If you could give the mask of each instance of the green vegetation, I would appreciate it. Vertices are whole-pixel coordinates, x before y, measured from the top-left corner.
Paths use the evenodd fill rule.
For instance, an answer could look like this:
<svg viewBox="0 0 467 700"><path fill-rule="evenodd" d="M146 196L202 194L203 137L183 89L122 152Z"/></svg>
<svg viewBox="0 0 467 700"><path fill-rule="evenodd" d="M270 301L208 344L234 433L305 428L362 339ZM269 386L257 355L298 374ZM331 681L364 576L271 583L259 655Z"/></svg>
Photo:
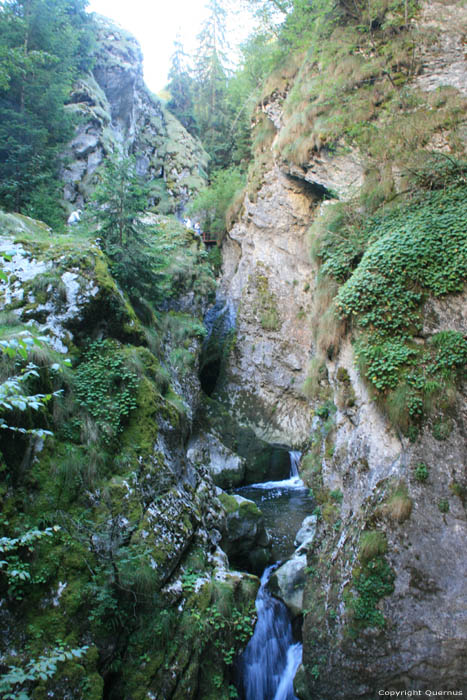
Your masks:
<svg viewBox="0 0 467 700"><path fill-rule="evenodd" d="M58 646L53 652L47 655L42 655L35 659L31 659L25 669L14 666L9 666L9 672L0 677L0 692L4 700L29 700L29 696L24 690L20 690L21 686L43 680L53 677L57 670L57 664L63 662L81 658L86 652L88 648L86 645L76 649L68 650L63 644Z"/></svg>
<svg viewBox="0 0 467 700"><path fill-rule="evenodd" d="M122 249L146 245L161 262L147 299L141 295L135 300L139 321L125 293L133 294L132 282L119 288L110 272L114 248L120 246L118 225L107 227L103 215L101 233L103 252L96 247L89 220L66 235L51 234L50 229L16 215L5 216L9 234L38 260L55 263L53 271L46 267L31 280L24 283L23 298L12 302L17 311L36 314L37 302L61 309L67 290L60 290L62 272L73 270L83 307L73 318L71 335L67 339L73 360L71 368L38 341L36 325L26 326L8 306L0 321L2 426L0 433L0 473L1 541L0 590L14 621L12 632L22 652L3 656L9 670L2 680L5 692L34 694L40 697L72 687L84 697L100 700L103 690L102 674L115 673L115 688L141 682L146 690L155 676L158 687L164 687L167 658L178 664L187 650L183 616L172 614L171 601L161 594L162 583L173 574L174 546L191 540L206 499L190 489L185 500L174 487L175 478L167 459L156 447L162 430L183 442L186 429L186 406L170 385L184 374L168 358L188 354L193 361L206 330L198 316L160 310L159 303L189 293L194 313L203 307L216 286L203 248L193 234L168 217L153 217L134 238L131 230L122 228ZM222 669L226 698L231 674L225 670L230 648L240 645L239 637L225 642L215 663ZM213 636L196 651L196 664L200 666L217 637ZM139 658L150 651L151 663L143 674ZM242 619L231 621L232 610L221 613L229 625L242 626ZM169 626L178 629L175 640L166 633L167 612L171 615ZM138 205L124 223L138 226ZM207 673L203 688L212 688L212 674ZM72 652L90 646L81 660ZM244 592L246 606L251 603L255 592ZM2 283L15 282L2 273ZM103 666L98 658L106 648Z"/></svg>
<svg viewBox="0 0 467 700"><path fill-rule="evenodd" d="M345 194L347 201L325 206L310 228L311 253L320 266L311 316L316 351L304 389L306 396L321 400L325 389L323 364L336 356L343 336L353 327L359 368L393 425L414 440L423 424L429 421L436 439L445 440L451 431L457 383L465 377L466 340L452 330L437 334L427 342L419 342L423 305L430 298L463 291L467 270L464 209L466 168L459 131L467 104L456 90L446 87L427 94L405 87L418 72L422 53L419 48L430 38L410 21L418 11L417 3L397 2L347 3L324 0L311 5L299 2L274 3L275 9L284 20L277 33L277 53L288 66L274 69L263 87L262 102L292 83L284 103L284 125L274 143L275 156L306 168L316 154L344 156L358 150L363 176L362 188ZM260 180L275 131L263 113L256 119L257 148L250 170L250 185L257 169ZM338 398L340 408L350 408L355 400L350 387L343 381ZM430 150L430 141L449 131L449 153ZM271 19L273 4L258 1L253 4Z"/></svg>
<svg viewBox="0 0 467 700"><path fill-rule="evenodd" d="M123 422L136 407L137 376L125 366L125 361L116 343L108 340L94 342L83 355L81 363L76 371L75 388L77 404L86 410L95 421L102 440L108 442L114 439L123 429Z"/></svg>
<svg viewBox="0 0 467 700"><path fill-rule="evenodd" d="M217 236L218 242L221 242L227 229L228 221L233 215L231 207L236 196L243 193L245 182L245 176L236 166L229 169L217 171L212 177L209 187L201 191L190 206L190 211L200 216L202 221L203 230Z"/></svg>
<svg viewBox="0 0 467 700"><path fill-rule="evenodd" d="M413 435L428 417L435 415L433 433L441 440L449 433L449 425L441 418L455 403L455 384L464 378L467 359L467 343L460 333L453 331L436 332L427 343L416 343L414 339L421 329L422 320L421 309L429 295L438 296L462 291L467 273L467 246L465 236L466 223L461 202L465 200L466 188L454 186L414 196L412 201L383 212L358 225L346 217L346 209L339 204L328 208L326 219L315 225L314 254L322 263L321 274L330 274L342 285L336 295L334 303L339 316L349 320L359 332L355 344L359 366L392 422L407 435Z"/></svg>
<svg viewBox="0 0 467 700"><path fill-rule="evenodd" d="M448 499L440 499L438 503L438 507L441 513L445 514L445 513L449 512L450 508Z"/></svg>
<svg viewBox="0 0 467 700"><path fill-rule="evenodd" d="M375 558L376 556L385 554L387 550L387 543L385 535L378 531L368 531L363 533L360 541L359 552L359 559L364 566L366 564L371 560Z"/></svg>
<svg viewBox="0 0 467 700"><path fill-rule="evenodd" d="M385 560L379 556L367 562L364 568L354 576L353 585L359 595L348 604L352 615L351 634L356 635L359 629L370 626L377 627L385 627L385 621L384 616L376 606L380 599L394 592L394 581L395 575Z"/></svg>
<svg viewBox="0 0 467 700"><path fill-rule="evenodd" d="M416 480L422 483L426 481L428 481L427 480L429 476L429 472L428 468L426 464L422 462L420 462L416 467L414 471L414 475Z"/></svg>
<svg viewBox="0 0 467 700"><path fill-rule="evenodd" d="M355 638L361 629L369 626L376 627L384 627L385 623L384 617L377 607L379 600L385 596L390 595L394 590L394 573L386 562L384 555L387 550L387 543L385 535L381 532L374 530L364 532L361 537L359 547L359 558L360 566L355 567L353 574L353 587L359 594L355 597L349 594L346 595L346 604L351 616L350 627L350 635Z"/></svg>
<svg viewBox="0 0 467 700"><path fill-rule="evenodd" d="M354 273L341 288L336 299L336 306L341 316L352 317L354 325L362 331L356 343L356 353L362 373L374 388L394 424L408 435L410 426L419 426L431 413L448 411L454 400L452 387L465 376L467 357L467 343L459 332L451 331L438 332L424 345L414 343L413 337L421 330L421 306L429 294L435 296L462 291L467 272L467 247L461 202L465 197L465 188L453 188L423 195L416 202L373 220L367 229L375 242L369 245Z"/></svg>
<svg viewBox="0 0 467 700"><path fill-rule="evenodd" d="M115 151L98 173L94 199L81 225L63 236L23 214L42 214L53 225L61 219L55 185L59 154L75 122L63 109L74 77L88 68L92 36L83 3L66 0L11 0L0 7L0 204L22 215L0 213L1 228L49 268L22 284L23 297L8 305L0 320L0 591L8 611L10 657L2 645L4 668L0 689L5 697L66 695L70 688L90 700L143 696L233 698L233 661L253 632L255 581L235 575L220 581L205 528L206 511L214 523L223 516L200 466L186 465L185 454L195 402L175 393L178 386L197 394L195 373L205 332L201 317L216 288L212 268L219 269L219 247L207 254L197 237L170 217L146 213L148 199L166 212L173 181L142 183L135 161ZM316 351L304 391L314 402L314 431L302 461L303 476L314 497L323 537L308 573L316 581L340 564L327 556L341 529L342 490L325 488L321 467L338 461L334 437L336 410L351 410L356 400L348 370L335 364L343 338L351 330L361 375L394 425L412 439L426 423L437 440L446 440L455 426L456 386L466 378L467 344L462 334L449 329L428 336L422 320L430 298L463 292L467 269L466 163L462 160L458 126L465 117L465 103L452 87L424 94L408 85L422 64L415 1L250 0L263 19L259 30L243 45L240 69L230 75L225 58L225 13L221 0L211 0L192 75L179 42L170 72L170 108L210 153L210 184L191 205L207 232L223 235L242 209L246 197L254 201L269 168L282 161L306 169L313 158L358 154L363 183L359 194L348 193L349 202L328 202L310 230L312 253L319 266L311 313ZM389 544L384 533L371 528L361 535L346 601L352 637L367 627L385 627L380 601L394 591L394 574L385 558ZM227 445L250 459L246 469L262 478L273 462L274 450L228 414L220 402L205 398L196 418L222 433ZM259 266L247 282L251 313L265 331L280 331L281 314L269 271ZM394 483L374 510L371 527L385 517L399 528L411 517L413 505L406 483ZM55 309L74 363L68 368L37 342L38 327L50 315L49 304ZM216 348L207 344L201 361L213 390L236 338L228 333ZM310 619L336 621L338 577L331 571L330 591L317 590ZM182 127L164 110L171 149L180 154ZM62 275L66 271L74 274L79 312L68 316L70 290ZM428 467L420 462L411 473L420 484L428 479ZM317 683L325 663L318 655L309 672ZM452 481L449 490L465 502L465 485ZM275 106L282 102L284 126L277 135ZM349 536L336 556L356 555ZM449 511L448 499L437 502L441 514ZM443 153L431 152L441 137ZM276 461L289 460L285 449Z"/></svg>
<svg viewBox="0 0 467 700"><path fill-rule="evenodd" d="M10 0L0 6L0 53L2 60L0 74L0 207L39 218L58 227L62 226L63 216L58 203L60 199L58 177L60 151L73 133L74 118L64 107L77 74L90 68L90 50L93 40L92 22L85 12L85 0Z"/></svg>

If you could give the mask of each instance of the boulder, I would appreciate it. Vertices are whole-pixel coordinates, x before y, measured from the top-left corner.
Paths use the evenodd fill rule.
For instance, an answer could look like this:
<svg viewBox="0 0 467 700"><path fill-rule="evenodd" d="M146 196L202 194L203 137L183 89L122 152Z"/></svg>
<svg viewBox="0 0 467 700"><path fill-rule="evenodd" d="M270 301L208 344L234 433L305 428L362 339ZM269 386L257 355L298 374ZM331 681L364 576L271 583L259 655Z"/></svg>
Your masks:
<svg viewBox="0 0 467 700"><path fill-rule="evenodd" d="M226 512L226 516L221 545L228 555L230 560L236 567L250 571L256 574L261 573L271 560L270 539L264 524L263 514L253 501L244 498L238 495L229 495L219 490L219 498Z"/></svg>
<svg viewBox="0 0 467 700"><path fill-rule="evenodd" d="M307 560L306 553L300 553L296 552L293 556L275 571L270 578L269 583L269 587L272 593L277 597L281 599L288 608L293 618L299 615L303 612L303 597L306 578L306 572Z"/></svg>
<svg viewBox="0 0 467 700"><path fill-rule="evenodd" d="M311 546L315 537L317 528L318 516L316 515L312 515L305 518L295 538L294 543L300 552L306 552Z"/></svg>
<svg viewBox="0 0 467 700"><path fill-rule="evenodd" d="M227 447L213 433L209 433L199 435L190 442L187 454L190 459L194 462L203 464L208 468L215 484L222 489L232 488L238 486L244 482L246 467L246 463L244 459L233 452Z"/></svg>

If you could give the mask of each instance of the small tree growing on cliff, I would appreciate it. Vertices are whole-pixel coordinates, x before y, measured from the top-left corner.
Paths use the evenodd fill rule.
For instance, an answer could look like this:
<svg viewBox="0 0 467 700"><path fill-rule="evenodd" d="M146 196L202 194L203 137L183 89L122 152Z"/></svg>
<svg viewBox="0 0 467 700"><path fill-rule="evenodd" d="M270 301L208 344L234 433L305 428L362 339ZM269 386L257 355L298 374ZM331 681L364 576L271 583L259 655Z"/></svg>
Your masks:
<svg viewBox="0 0 467 700"><path fill-rule="evenodd" d="M147 184L137 175L135 159L130 157L122 159L118 154L106 159L99 184L94 193L93 200L96 205L95 215L106 252L110 253L114 246L127 249L141 239L143 232L143 226L140 220L141 215L147 207L149 196L149 189Z"/></svg>
<svg viewBox="0 0 467 700"><path fill-rule="evenodd" d="M159 230L145 225L142 219L149 201L149 185L137 174L135 157L122 158L117 154L107 159L103 169L100 182L93 196L94 210L91 218L98 228L103 250L109 258L111 272L135 305L143 297L148 300L165 292L157 286L159 271L167 265L166 247L161 241L158 246Z"/></svg>

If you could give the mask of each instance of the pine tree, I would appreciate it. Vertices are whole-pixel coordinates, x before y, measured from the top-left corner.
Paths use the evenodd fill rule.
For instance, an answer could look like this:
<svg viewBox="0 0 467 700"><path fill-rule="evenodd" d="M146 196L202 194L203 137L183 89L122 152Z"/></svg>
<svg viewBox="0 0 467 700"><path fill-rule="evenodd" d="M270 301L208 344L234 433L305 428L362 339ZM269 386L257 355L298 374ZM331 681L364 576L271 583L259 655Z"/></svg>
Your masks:
<svg viewBox="0 0 467 700"><path fill-rule="evenodd" d="M156 240L149 241L154 235L142 221L149 199L149 184L136 174L135 157L123 158L117 153L105 160L104 168L100 172L101 180L93 195L94 211L91 215L92 222L98 228L103 250L109 258L111 272L120 285L128 294L133 304L139 306L142 298L149 300L159 299L164 290L159 289L157 273L166 263L164 245L158 246Z"/></svg>
<svg viewBox="0 0 467 700"><path fill-rule="evenodd" d="M171 66L168 77L169 77L168 91L170 92L171 98L167 105L168 108L186 128L190 133L196 136L198 132L197 124L194 115L193 88L193 81L187 63L187 54L185 53L179 34L174 43L174 52L171 59Z"/></svg>
<svg viewBox="0 0 467 700"><path fill-rule="evenodd" d="M224 166L228 163L228 155L232 146L229 127L230 118L227 100L227 63L226 18L227 14L221 0L207 0L208 16L198 37L199 44L195 64L196 92L195 105L195 114L204 146L211 157L211 167L216 168Z"/></svg>
<svg viewBox="0 0 467 700"><path fill-rule="evenodd" d="M93 195L93 201L96 205L95 212L95 217L99 226L99 232L104 244L104 248L108 251L114 246L127 249L138 242L142 235L143 227L139 218L148 206L149 192L149 186L136 174L135 158L122 158L118 153L106 158L104 166L100 173L101 180Z"/></svg>
<svg viewBox="0 0 467 700"><path fill-rule="evenodd" d="M86 67L90 52L88 22L84 9L87 0L7 0L0 5L0 57L4 58L0 79L0 206L45 219L48 223L55 224L61 221L62 217L58 204L59 195L57 183L58 159L59 150L72 134L73 122L71 115L65 111L64 104L78 69Z"/></svg>

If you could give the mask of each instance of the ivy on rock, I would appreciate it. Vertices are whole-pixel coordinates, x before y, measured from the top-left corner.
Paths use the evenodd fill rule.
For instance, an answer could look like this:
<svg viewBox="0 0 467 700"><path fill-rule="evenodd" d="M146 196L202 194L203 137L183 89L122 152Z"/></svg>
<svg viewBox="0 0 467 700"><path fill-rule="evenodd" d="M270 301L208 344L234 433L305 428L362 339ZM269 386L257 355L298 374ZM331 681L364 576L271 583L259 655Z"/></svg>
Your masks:
<svg viewBox="0 0 467 700"><path fill-rule="evenodd" d="M456 186L420 194L408 203L373 217L349 234L349 226L344 242L334 248L330 245L334 230L315 243L315 253L327 272L343 283L336 296L335 307L340 318L351 319L359 333L355 343L357 359L361 370L394 424L410 437L415 437L420 427L429 415L449 412L455 402L454 389L456 383L464 378L467 359L467 343L460 332L446 331L434 334L427 342L422 336L423 322L422 307L429 297L437 297L462 291L467 277L467 215L465 211L466 187ZM334 219L343 223L340 214ZM366 246L363 256L358 253Z"/></svg>

